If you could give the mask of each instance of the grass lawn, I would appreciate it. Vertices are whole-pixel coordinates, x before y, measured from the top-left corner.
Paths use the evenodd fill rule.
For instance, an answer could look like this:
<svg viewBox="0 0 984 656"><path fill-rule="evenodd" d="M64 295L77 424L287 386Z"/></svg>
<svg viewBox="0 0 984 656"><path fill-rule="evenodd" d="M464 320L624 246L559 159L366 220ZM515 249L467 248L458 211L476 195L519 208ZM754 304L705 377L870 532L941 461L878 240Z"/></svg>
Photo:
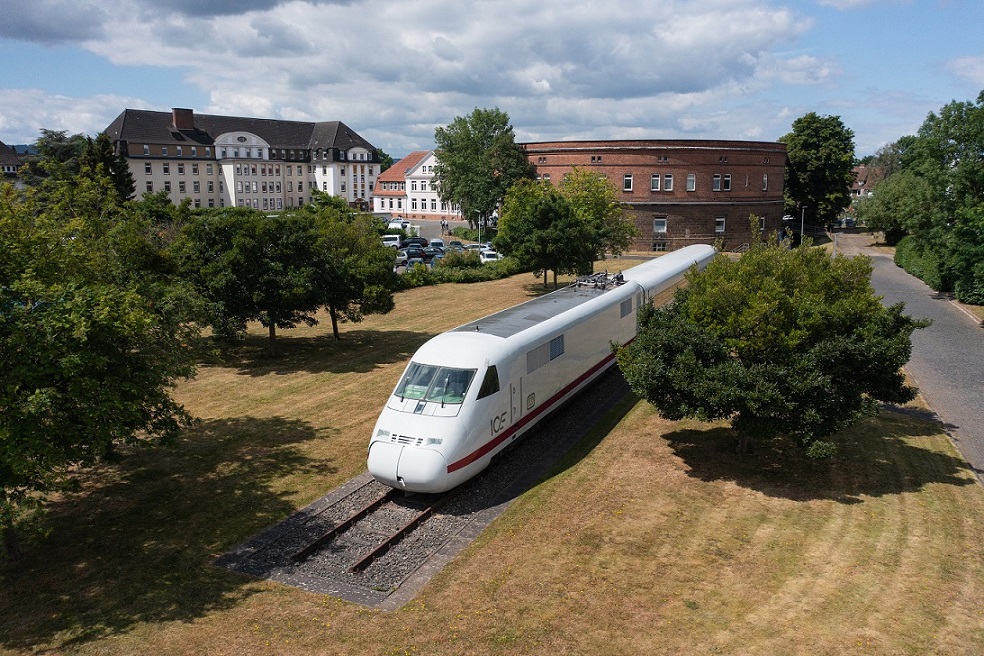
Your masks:
<svg viewBox="0 0 984 656"><path fill-rule="evenodd" d="M835 460L814 464L785 442L761 446L752 456L733 456L725 426L661 420L647 404L629 398L540 485L526 493L401 611L383 612L213 568L212 559L363 471L370 427L410 354L426 339L443 330L527 298L540 290L536 278L526 275L491 283L418 289L402 293L392 314L343 327L343 342L332 342L329 324L283 332L278 355L267 353L261 328L242 345L219 354L176 393L199 421L174 449L126 450L121 462L86 473L82 489L52 504L51 534L16 563L0 565L0 654L349 654L353 655L564 654L978 654L984 638L984 492L937 424L890 411L836 438L842 451Z"/></svg>

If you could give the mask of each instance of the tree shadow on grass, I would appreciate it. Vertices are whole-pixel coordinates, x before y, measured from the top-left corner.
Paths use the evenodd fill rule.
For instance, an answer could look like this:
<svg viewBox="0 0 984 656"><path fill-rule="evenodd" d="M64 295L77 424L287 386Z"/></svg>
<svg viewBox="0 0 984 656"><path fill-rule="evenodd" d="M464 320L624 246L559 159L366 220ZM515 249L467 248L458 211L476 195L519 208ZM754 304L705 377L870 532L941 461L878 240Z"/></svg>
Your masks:
<svg viewBox="0 0 984 656"><path fill-rule="evenodd" d="M672 450L685 464L691 477L707 482L729 481L772 497L787 498L795 501L832 500L848 504L861 502L863 498L913 492L933 483L962 486L976 484L972 469L961 457L933 448L922 439L944 434L940 424L892 411L883 411L878 417L867 420L831 438L839 450L833 458L819 461L810 459L792 440L781 438L756 446L753 453L744 456L735 452L735 433L729 428L721 427L702 430L680 429L665 435ZM943 437L936 447L946 444Z"/></svg>
<svg viewBox="0 0 984 656"><path fill-rule="evenodd" d="M300 372L313 373L368 373L380 366L406 360L425 342L435 335L421 332L394 330L351 330L345 332L341 341L335 341L331 334L308 337L279 336L272 349L268 338L257 335L248 335L243 341L230 344L217 344L210 357L204 359L204 364L231 367L248 376L283 375Z"/></svg>
<svg viewBox="0 0 984 656"><path fill-rule="evenodd" d="M234 607L259 589L252 581L211 565L216 556L260 529L282 519L294 511L289 490L273 491L270 484L295 475L335 473L332 461L316 460L304 455L299 444L325 435L305 422L281 418L261 419L245 417L228 420L210 420L186 431L176 448L124 450L121 462L86 474L81 491L51 505L48 521L52 533L27 549L23 560L0 567L0 647L17 651L44 648L58 651L130 631L142 623L192 621L214 611Z"/></svg>

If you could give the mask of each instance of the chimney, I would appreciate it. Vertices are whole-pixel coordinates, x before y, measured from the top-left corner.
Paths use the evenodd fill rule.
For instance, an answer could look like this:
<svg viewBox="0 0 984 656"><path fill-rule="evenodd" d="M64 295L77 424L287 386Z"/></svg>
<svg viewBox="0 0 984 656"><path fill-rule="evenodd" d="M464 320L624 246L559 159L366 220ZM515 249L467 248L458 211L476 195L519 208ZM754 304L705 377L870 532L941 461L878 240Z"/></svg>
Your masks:
<svg viewBox="0 0 984 656"><path fill-rule="evenodd" d="M173 107L172 112L174 128L177 130L194 130L194 115L192 109L174 108Z"/></svg>

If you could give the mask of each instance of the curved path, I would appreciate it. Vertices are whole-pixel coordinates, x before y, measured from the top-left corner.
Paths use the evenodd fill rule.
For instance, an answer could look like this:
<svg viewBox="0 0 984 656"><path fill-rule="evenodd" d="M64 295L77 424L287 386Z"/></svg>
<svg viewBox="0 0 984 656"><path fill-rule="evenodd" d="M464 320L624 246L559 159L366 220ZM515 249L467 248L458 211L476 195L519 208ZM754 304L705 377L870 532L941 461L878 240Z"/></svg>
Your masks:
<svg viewBox="0 0 984 656"><path fill-rule="evenodd" d="M984 330L979 321L945 296L934 291L922 282L895 265L890 254L869 247L873 238L865 234L839 233L836 238L839 250L847 255L865 254L873 259L872 285L886 305L904 301L907 314L914 317L932 319L933 325L915 332L912 339L913 349L907 370L930 407L944 423L956 446L974 470L979 480L984 484Z"/></svg>

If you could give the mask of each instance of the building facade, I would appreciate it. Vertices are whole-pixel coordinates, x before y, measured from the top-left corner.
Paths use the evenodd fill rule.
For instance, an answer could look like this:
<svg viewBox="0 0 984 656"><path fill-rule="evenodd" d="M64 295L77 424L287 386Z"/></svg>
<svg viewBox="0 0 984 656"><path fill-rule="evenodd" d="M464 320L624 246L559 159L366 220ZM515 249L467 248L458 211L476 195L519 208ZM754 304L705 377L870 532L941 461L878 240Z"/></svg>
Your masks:
<svg viewBox="0 0 984 656"><path fill-rule="evenodd" d="M373 212L379 215L388 214L394 218L412 220L437 220L460 221L462 217L459 208L441 202L434 179L434 170L437 163L435 152L431 151L414 151L386 170L378 177L373 197Z"/></svg>
<svg viewBox="0 0 984 656"><path fill-rule="evenodd" d="M632 250L667 251L698 243L717 245L723 250L738 250L761 236L781 232L783 209L783 191L786 144L771 142L686 140L612 140L521 143L539 178L557 185L574 167L595 172L605 177L620 190L621 198L640 233Z"/></svg>
<svg viewBox="0 0 984 656"><path fill-rule="evenodd" d="M2 180L11 184L18 185L18 172L23 162L14 149L0 141L0 168L3 174Z"/></svg>
<svg viewBox="0 0 984 656"><path fill-rule="evenodd" d="M311 203L313 188L343 198L351 204L368 208L380 167L379 151L341 121L306 122L196 114L190 109L175 108L171 113L126 109L105 129L116 151L126 157L135 182L137 196L165 191L175 204L188 197L194 207L216 207L237 206L272 211Z"/></svg>

